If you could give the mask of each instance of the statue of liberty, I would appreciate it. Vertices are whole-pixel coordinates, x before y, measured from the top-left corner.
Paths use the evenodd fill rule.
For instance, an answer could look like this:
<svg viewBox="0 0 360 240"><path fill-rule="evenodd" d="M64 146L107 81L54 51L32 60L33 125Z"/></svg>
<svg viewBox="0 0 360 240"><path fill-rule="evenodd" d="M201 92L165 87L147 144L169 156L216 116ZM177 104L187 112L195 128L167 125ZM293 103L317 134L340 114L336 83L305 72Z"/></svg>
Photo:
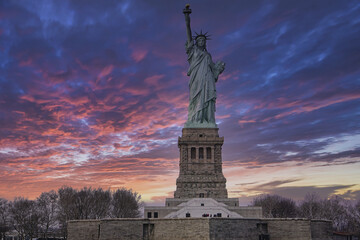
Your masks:
<svg viewBox="0 0 360 240"><path fill-rule="evenodd" d="M221 61L214 63L211 56L207 51L206 46L206 41L209 40L209 36L201 31L199 35L198 33L193 37L191 33L190 22L190 16L191 10L188 3L183 11L184 12L187 31L187 41L185 46L188 57L189 67L187 75L190 76L189 87L190 91L188 113L188 119L185 124L185 128L217 128L215 120L215 113L216 91L215 83L217 82L218 77L224 70L225 64Z"/></svg>

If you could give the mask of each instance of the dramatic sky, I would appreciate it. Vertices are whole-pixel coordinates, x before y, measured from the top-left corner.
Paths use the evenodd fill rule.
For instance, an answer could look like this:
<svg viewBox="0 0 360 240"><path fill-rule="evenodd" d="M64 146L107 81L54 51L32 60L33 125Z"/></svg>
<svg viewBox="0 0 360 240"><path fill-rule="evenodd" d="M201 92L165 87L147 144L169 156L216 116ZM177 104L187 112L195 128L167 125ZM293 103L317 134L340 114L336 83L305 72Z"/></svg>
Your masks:
<svg viewBox="0 0 360 240"><path fill-rule="evenodd" d="M245 205L257 194L270 193L301 200L306 193L317 192L322 198L336 193L351 199L360 198L360 4L358 0L277 1L257 1L251 0L233 1L186 1L144 0L102 1L0 0L0 197L12 199L17 195L35 199L40 193L66 185L78 188L89 186L115 189L121 187L131 188L141 194L144 200L150 204L162 203L165 197L172 197L178 172L179 151L176 142L187 117L188 94L187 59L184 49L186 30L182 10L187 2L192 6L191 22L193 31L207 31L212 35L207 47L214 61L223 60L227 67L217 83L217 108L216 117L220 133L225 139L223 150L223 168L230 197L238 197Z"/></svg>

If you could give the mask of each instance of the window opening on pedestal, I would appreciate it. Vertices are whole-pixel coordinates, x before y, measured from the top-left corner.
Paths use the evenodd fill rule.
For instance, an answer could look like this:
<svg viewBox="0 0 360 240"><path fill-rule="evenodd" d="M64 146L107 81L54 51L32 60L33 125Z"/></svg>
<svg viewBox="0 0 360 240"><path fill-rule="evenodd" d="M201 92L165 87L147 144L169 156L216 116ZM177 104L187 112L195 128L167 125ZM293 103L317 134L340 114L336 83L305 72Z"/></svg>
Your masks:
<svg viewBox="0 0 360 240"><path fill-rule="evenodd" d="M188 213L190 212L186 213L186 217L191 217L190 213Z"/></svg>
<svg viewBox="0 0 360 240"><path fill-rule="evenodd" d="M196 157L196 151L195 147L192 147L191 150L191 159L195 159Z"/></svg>
<svg viewBox="0 0 360 240"><path fill-rule="evenodd" d="M147 218L152 218L152 213L150 212L147 213Z"/></svg>
<svg viewBox="0 0 360 240"><path fill-rule="evenodd" d="M201 146L199 149L199 159L204 159L204 150Z"/></svg>
<svg viewBox="0 0 360 240"><path fill-rule="evenodd" d="M207 159L211 159L211 154L212 156L211 151L211 147L207 147L206 150L206 157Z"/></svg>

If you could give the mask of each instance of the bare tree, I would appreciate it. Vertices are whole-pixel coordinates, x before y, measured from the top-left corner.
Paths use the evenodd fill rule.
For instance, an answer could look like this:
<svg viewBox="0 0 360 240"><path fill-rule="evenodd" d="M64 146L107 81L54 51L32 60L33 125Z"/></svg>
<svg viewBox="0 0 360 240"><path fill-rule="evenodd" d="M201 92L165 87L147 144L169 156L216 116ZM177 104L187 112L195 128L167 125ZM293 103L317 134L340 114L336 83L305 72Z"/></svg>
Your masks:
<svg viewBox="0 0 360 240"><path fill-rule="evenodd" d="M348 232L351 232L355 234L359 237L360 237L360 200L358 200L358 202L345 201L345 208L347 219L347 224L346 228Z"/></svg>
<svg viewBox="0 0 360 240"><path fill-rule="evenodd" d="M59 197L58 204L59 211L58 215L58 219L60 224L60 228L63 236L66 240L67 234L67 221L75 219L77 219L77 211L75 206L76 194L76 190L70 187L64 186L57 190L59 191L58 192Z"/></svg>
<svg viewBox="0 0 360 240"><path fill-rule="evenodd" d="M350 226L353 232L355 232L360 239L360 198L355 205L354 203L354 206L352 210L351 208L352 217L351 226Z"/></svg>
<svg viewBox="0 0 360 240"><path fill-rule="evenodd" d="M273 214L276 204L276 198L270 195L261 195L254 198L253 202L253 206L261 206L262 208L263 215L264 217L273 218L274 216L274 212Z"/></svg>
<svg viewBox="0 0 360 240"><path fill-rule="evenodd" d="M335 195L328 199L323 200L322 203L322 218L325 219L331 220L333 222L333 226L334 230L339 231L348 231L349 219L351 218L348 214L347 209L346 211L347 205L346 201L342 198L338 196Z"/></svg>
<svg viewBox="0 0 360 240"><path fill-rule="evenodd" d="M20 197L14 199L11 205L10 210L12 224L15 230L19 233L20 239L28 238L32 239L32 238L37 236L39 228L39 220L40 218L35 201L30 200Z"/></svg>
<svg viewBox="0 0 360 240"><path fill-rule="evenodd" d="M129 189L122 188L117 190L113 193L112 200L112 216L118 218L136 218L140 217L140 213L139 209L142 205L141 200L141 196L137 192L133 192L132 189L127 190Z"/></svg>
<svg viewBox="0 0 360 240"><path fill-rule="evenodd" d="M49 229L53 228L56 226L57 222L57 218L58 194L53 190L49 191L51 192L43 192L36 200L38 208L41 214L40 217L40 224L41 232L43 233L43 237L47 239L48 237L48 233Z"/></svg>
<svg viewBox="0 0 360 240"><path fill-rule="evenodd" d="M97 219L105 218L110 216L111 197L111 193L109 189L105 191L101 188L97 188L99 189L94 189L92 194L93 200L92 212L91 213L90 218Z"/></svg>
<svg viewBox="0 0 360 240"><path fill-rule="evenodd" d="M319 196L315 193L307 193L304 199L300 204L299 209L299 214L302 218L303 217L311 219L318 219L322 218L322 211L321 202Z"/></svg>
<svg viewBox="0 0 360 240"><path fill-rule="evenodd" d="M84 188L79 191L76 192L75 204L76 212L76 219L89 219L94 205L94 201L93 192L91 188L84 187Z"/></svg>
<svg viewBox="0 0 360 240"><path fill-rule="evenodd" d="M339 196L335 195L327 199L320 199L319 196L314 193L306 194L304 201L300 204L299 209L300 216L305 217L312 219L322 219L331 220L333 224L333 231L340 231L356 233L360 233L360 201L356 204L344 199Z"/></svg>
<svg viewBox="0 0 360 240"><path fill-rule="evenodd" d="M70 187L64 186L58 190L59 197L58 204L59 211L58 218L64 237L66 237L67 233L66 231L67 225L67 221L71 220L86 219L98 219L108 217L110 217L110 210L112 206L112 198L110 190L105 191L101 188L95 189L85 187L79 190L74 189Z"/></svg>
<svg viewBox="0 0 360 240"><path fill-rule="evenodd" d="M10 229L9 222L9 216L8 218L9 211L8 213L9 208L9 204L7 200L2 198L0 198L0 239L5 239L5 235L8 230Z"/></svg>
<svg viewBox="0 0 360 240"><path fill-rule="evenodd" d="M260 195L253 200L253 206L261 206L263 210L263 216L269 218L295 217L297 216L297 207L295 203L292 199L282 197L278 195Z"/></svg>
<svg viewBox="0 0 360 240"><path fill-rule="evenodd" d="M43 192L35 201L19 197L9 204L6 199L0 199L0 220L1 234L6 231L5 226L9 225L19 233L20 239L39 237L49 238L49 231L58 228L62 233L65 240L67 236L67 221L71 220L86 219L99 219L107 217L126 218L133 218L140 217L140 213L139 208L142 206L141 197L137 192L123 188L117 190L113 192L109 190L103 190L102 188L94 189L86 187L79 190L74 189L71 187L64 186L56 191Z"/></svg>

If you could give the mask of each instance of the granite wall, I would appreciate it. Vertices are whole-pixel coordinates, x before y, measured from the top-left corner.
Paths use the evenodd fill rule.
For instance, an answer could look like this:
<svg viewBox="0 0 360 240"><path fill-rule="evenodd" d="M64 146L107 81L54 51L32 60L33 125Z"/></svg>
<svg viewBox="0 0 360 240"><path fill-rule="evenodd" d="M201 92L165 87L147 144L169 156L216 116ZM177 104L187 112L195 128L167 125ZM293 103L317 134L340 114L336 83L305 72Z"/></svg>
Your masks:
<svg viewBox="0 0 360 240"><path fill-rule="evenodd" d="M266 234L267 230L262 228L261 222L257 219L243 219L219 218L217 219L213 217L210 221L210 238L208 238L212 240L219 239L225 239L248 240L259 240L259 236L262 232Z"/></svg>
<svg viewBox="0 0 360 240"><path fill-rule="evenodd" d="M242 217L247 218L262 218L262 208L260 207L253 207L247 206L245 207L242 206L238 207L228 207L227 209L231 211L235 212L241 215Z"/></svg>
<svg viewBox="0 0 360 240"><path fill-rule="evenodd" d="M150 221L154 224L154 231L151 240L167 240L171 239L176 240L185 239L208 240L209 238L210 227L209 224L209 219L203 218L189 218L185 219L158 219Z"/></svg>
<svg viewBox="0 0 360 240"><path fill-rule="evenodd" d="M72 221L68 222L67 230L68 234L68 239L77 240L99 240L99 236L100 220L81 220L77 221Z"/></svg>
<svg viewBox="0 0 360 240"><path fill-rule="evenodd" d="M220 218L183 218L181 219L114 219L71 221L68 222L68 240L115 240L119 239L126 240L166 240L171 239L175 240L186 239L213 240L219 239L244 240L265 240L269 239L274 240L332 240L331 221L299 219L272 219Z"/></svg>
<svg viewBox="0 0 360 240"><path fill-rule="evenodd" d="M319 220L311 220L311 230L312 240L332 240L333 231L332 228L332 223L331 221Z"/></svg>
<svg viewBox="0 0 360 240"><path fill-rule="evenodd" d="M265 221L268 225L268 232L271 237L272 240L274 239L279 240L308 240L312 239L311 236L311 232L310 221L305 219L279 219L273 218L275 219L264 219Z"/></svg>
<svg viewBox="0 0 360 240"><path fill-rule="evenodd" d="M138 240L143 239L144 231L144 225L146 226L147 221L143 219L105 219L101 220L99 229L100 233L99 236L99 240L113 240L117 239L132 240ZM81 239L76 239L79 240Z"/></svg>

